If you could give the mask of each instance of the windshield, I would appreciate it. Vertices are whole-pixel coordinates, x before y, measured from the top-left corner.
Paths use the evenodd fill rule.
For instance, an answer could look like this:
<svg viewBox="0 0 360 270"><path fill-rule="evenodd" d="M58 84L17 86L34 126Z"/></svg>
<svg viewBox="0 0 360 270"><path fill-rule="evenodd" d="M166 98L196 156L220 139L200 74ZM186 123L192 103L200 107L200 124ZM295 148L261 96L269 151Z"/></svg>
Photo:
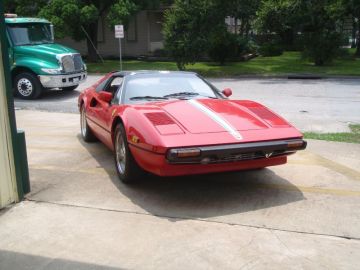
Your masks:
<svg viewBox="0 0 360 270"><path fill-rule="evenodd" d="M20 24L7 24L7 28L12 41L15 46L24 45L33 45L47 43L53 43L52 38L50 27L50 24L38 23L22 23Z"/></svg>
<svg viewBox="0 0 360 270"><path fill-rule="evenodd" d="M152 101L156 100L177 99L204 98L218 98L219 96L215 94L215 87L211 86L201 78L194 74L173 74L146 74L136 75L133 77L129 76L126 81L125 90L124 103L133 103L140 100L142 101L147 100Z"/></svg>

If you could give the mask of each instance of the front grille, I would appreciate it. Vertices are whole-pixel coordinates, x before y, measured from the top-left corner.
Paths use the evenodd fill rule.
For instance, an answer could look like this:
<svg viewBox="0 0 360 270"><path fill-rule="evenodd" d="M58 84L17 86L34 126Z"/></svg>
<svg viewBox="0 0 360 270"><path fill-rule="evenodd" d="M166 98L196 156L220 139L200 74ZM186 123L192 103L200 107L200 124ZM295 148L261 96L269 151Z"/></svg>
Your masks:
<svg viewBox="0 0 360 270"><path fill-rule="evenodd" d="M68 73L73 72L83 71L83 66L82 59L80 54L70 54L68 55L64 55L61 59L62 67L63 65L63 70Z"/></svg>
<svg viewBox="0 0 360 270"><path fill-rule="evenodd" d="M264 153L260 152L250 152L248 153L244 153L234 154L227 156L218 158L214 158L210 159L210 163L226 162L230 162L247 160L251 160L261 158L265 158L265 157Z"/></svg>
<svg viewBox="0 0 360 270"><path fill-rule="evenodd" d="M75 71L79 71L83 69L83 64L82 59L80 54L75 54L73 55L74 57L74 63Z"/></svg>

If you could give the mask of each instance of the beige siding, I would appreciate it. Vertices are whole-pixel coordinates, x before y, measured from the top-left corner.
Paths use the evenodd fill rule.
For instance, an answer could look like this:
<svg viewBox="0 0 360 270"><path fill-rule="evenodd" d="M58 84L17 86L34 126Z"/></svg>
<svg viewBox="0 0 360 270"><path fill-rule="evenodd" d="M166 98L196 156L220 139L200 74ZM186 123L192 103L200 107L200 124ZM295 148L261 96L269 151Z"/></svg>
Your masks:
<svg viewBox="0 0 360 270"><path fill-rule="evenodd" d="M8 117L8 109L5 94L5 84L2 54L0 53L0 208L5 206L18 200L16 184L15 169L13 159L12 148L10 132L10 125ZM0 45L0 51L1 53L1 43Z"/></svg>

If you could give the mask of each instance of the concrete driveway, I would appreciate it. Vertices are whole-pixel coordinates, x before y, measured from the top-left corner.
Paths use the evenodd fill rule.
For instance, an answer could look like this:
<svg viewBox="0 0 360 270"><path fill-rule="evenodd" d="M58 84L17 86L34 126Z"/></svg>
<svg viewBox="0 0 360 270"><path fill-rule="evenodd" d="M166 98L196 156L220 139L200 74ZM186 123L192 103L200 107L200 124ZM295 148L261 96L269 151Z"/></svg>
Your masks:
<svg viewBox="0 0 360 270"><path fill-rule="evenodd" d="M310 141L307 150L290 157L287 165L254 171L173 178L161 178L152 177L132 186L122 185L116 177L112 153L100 143L85 144L81 139L79 132L79 116L75 114L17 111L18 126L26 131L32 190L27 200L7 210L0 212L0 269L7 269L216 269L360 269L360 145Z"/></svg>
<svg viewBox="0 0 360 270"><path fill-rule="evenodd" d="M287 119L298 128L303 131L332 132L345 132L349 131L348 125L352 123L360 123L360 79L348 79L344 80L338 79L307 80L270 79L263 78L259 79L209 79L218 89L223 89L229 87L233 89L233 94L232 99L250 99L264 104ZM82 90L96 82L102 76L94 75L90 75L85 83L80 85L77 90L73 92L57 91L47 91L41 100L31 101L16 100L15 104L17 108L23 108L57 112L68 112L77 113L77 97Z"/></svg>

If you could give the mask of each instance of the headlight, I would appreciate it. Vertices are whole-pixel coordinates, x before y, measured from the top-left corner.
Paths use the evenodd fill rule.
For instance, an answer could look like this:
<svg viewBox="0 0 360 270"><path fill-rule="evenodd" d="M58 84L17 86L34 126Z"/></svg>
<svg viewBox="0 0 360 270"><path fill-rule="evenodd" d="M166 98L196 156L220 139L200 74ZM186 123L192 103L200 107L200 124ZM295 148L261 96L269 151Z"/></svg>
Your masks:
<svg viewBox="0 0 360 270"><path fill-rule="evenodd" d="M83 63L84 70L87 71L87 67L85 63Z"/></svg>
<svg viewBox="0 0 360 270"><path fill-rule="evenodd" d="M41 70L46 73L51 74L59 74L61 73L61 69L60 68L54 69L50 69L42 68Z"/></svg>

